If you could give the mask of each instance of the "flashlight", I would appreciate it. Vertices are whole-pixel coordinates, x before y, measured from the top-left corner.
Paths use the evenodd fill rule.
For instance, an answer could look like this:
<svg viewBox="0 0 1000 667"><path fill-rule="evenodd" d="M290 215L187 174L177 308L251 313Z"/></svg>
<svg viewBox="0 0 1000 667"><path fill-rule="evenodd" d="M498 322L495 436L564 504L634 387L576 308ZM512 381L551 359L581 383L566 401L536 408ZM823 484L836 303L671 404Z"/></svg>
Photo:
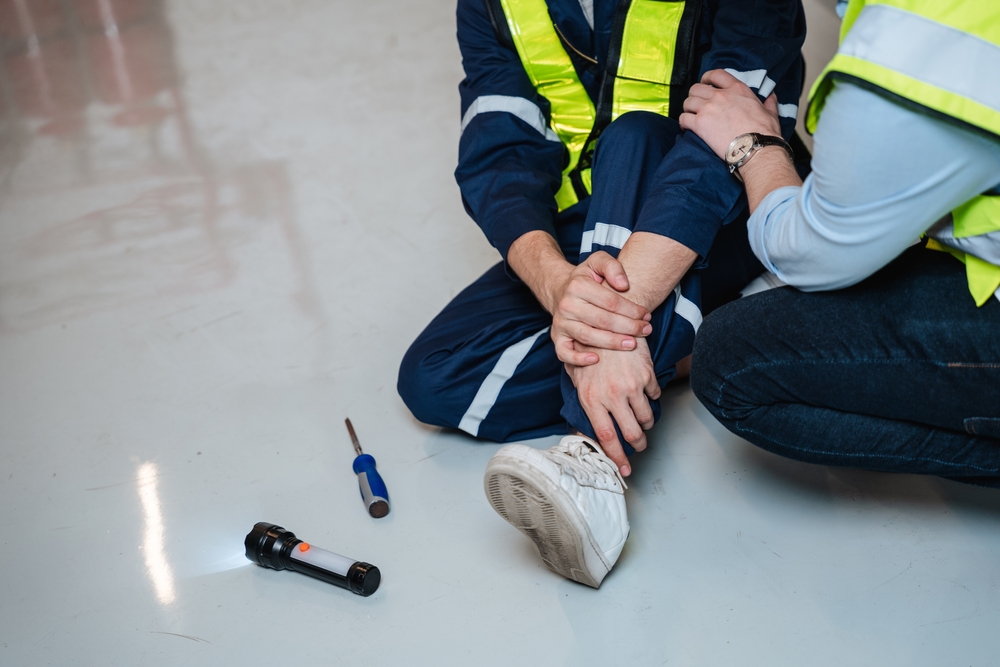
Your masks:
<svg viewBox="0 0 1000 667"><path fill-rule="evenodd" d="M246 557L253 562L264 567L278 570L289 569L302 573L346 589L363 596L369 596L377 590L381 578L379 569L371 564L354 560L311 545L297 538L294 533L274 524L259 521L245 538Z"/></svg>

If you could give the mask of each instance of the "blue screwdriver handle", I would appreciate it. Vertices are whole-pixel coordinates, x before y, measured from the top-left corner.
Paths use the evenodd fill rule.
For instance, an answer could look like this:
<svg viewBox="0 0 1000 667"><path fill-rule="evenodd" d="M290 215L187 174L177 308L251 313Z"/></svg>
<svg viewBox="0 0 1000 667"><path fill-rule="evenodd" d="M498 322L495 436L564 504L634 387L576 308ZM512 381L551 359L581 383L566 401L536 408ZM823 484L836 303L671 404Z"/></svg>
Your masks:
<svg viewBox="0 0 1000 667"><path fill-rule="evenodd" d="M358 476L360 492L364 503L370 515L375 518L381 518L389 514L388 492L385 484L377 470L375 458L368 454L361 454L354 459L353 470Z"/></svg>

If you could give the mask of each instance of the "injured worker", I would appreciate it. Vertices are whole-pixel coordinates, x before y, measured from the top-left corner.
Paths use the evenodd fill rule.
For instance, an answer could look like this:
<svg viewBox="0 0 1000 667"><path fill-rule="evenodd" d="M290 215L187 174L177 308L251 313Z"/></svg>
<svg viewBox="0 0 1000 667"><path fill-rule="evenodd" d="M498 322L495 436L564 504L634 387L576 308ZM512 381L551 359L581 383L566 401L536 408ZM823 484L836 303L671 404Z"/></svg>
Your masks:
<svg viewBox="0 0 1000 667"><path fill-rule="evenodd" d="M730 300L763 270L746 241L747 204L741 184L703 141L677 124L689 88L707 70L726 69L764 99L775 94L783 138L793 134L803 73L804 14L799 0L458 0L458 36L466 76L460 86L462 113L457 179L467 211L504 258L447 305L414 342L402 361L397 390L418 420L493 441L509 442L570 433L549 450L513 444L500 449L488 465L485 480L488 499L499 514L531 539L547 566L564 576L597 588L617 560L629 532L623 489L631 470L629 456L646 448L646 433L660 417L660 388L681 373L703 315Z"/></svg>

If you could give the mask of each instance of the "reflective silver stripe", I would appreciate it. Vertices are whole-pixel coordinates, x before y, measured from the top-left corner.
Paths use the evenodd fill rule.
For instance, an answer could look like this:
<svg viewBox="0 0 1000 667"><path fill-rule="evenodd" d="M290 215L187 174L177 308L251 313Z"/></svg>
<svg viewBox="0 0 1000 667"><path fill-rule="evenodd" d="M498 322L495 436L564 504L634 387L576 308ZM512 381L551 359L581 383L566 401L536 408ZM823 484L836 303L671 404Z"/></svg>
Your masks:
<svg viewBox="0 0 1000 667"><path fill-rule="evenodd" d="M724 70L752 89L757 89L757 94L766 99L774 90L776 86L776 82L767 76L767 70L754 70L743 72L728 68ZM797 118L798 104L778 104L778 110L779 116L793 119Z"/></svg>
<svg viewBox="0 0 1000 667"><path fill-rule="evenodd" d="M954 233L954 222L946 222L946 224L939 223L926 232L935 240L951 248L965 252L994 265L1000 265L1000 230L984 234L961 238L955 238ZM947 216L945 222L951 217Z"/></svg>
<svg viewBox="0 0 1000 667"><path fill-rule="evenodd" d="M767 70L761 69L742 72L731 68L727 68L724 70L751 88L759 88L767 74Z"/></svg>
<svg viewBox="0 0 1000 667"><path fill-rule="evenodd" d="M585 231L582 235L580 253L582 254L591 252L594 245L610 247L621 249L631 234L631 230L624 227L602 223L596 223L594 230Z"/></svg>
<svg viewBox="0 0 1000 667"><path fill-rule="evenodd" d="M798 108L798 104L778 104L778 113L779 117L795 119L797 118Z"/></svg>
<svg viewBox="0 0 1000 667"><path fill-rule="evenodd" d="M765 76L764 79L759 88L758 91L759 96L766 99L774 90L776 86L776 82L769 78L770 77Z"/></svg>
<svg viewBox="0 0 1000 667"><path fill-rule="evenodd" d="M674 290L675 298L675 305L674 309L675 313L690 323L696 334L702 323L703 319L701 311L694 303L682 295L679 284Z"/></svg>
<svg viewBox="0 0 1000 667"><path fill-rule="evenodd" d="M761 97L767 98L772 92L777 84L767 76L767 70L762 69L746 71L740 71L730 68L724 70L751 88L756 90Z"/></svg>
<svg viewBox="0 0 1000 667"><path fill-rule="evenodd" d="M490 374L485 379L457 428L477 437L481 422L485 419L495 403L500 392L505 384L512 376L520 362L525 358L537 339L548 331L550 327L546 327L533 335L507 348L501 355Z"/></svg>
<svg viewBox="0 0 1000 667"><path fill-rule="evenodd" d="M997 83L997 77L1000 72L1000 47L980 38L899 8L882 5L874 5L865 7L838 50L839 54L854 57L886 68L1000 111L1000 87Z"/></svg>
<svg viewBox="0 0 1000 667"><path fill-rule="evenodd" d="M473 118L482 113L501 112L513 115L529 125L550 141L561 143L559 137L548 125L539 107L525 98L512 96L492 95L487 95L476 98L470 105L462 118L461 131L464 131Z"/></svg>

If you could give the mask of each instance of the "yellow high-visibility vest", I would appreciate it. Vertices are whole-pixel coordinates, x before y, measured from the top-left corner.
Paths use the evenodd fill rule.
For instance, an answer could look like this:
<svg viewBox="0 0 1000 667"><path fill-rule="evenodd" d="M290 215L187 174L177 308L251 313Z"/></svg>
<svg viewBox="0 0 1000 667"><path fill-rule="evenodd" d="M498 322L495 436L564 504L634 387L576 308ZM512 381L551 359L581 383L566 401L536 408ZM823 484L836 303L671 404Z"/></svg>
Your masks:
<svg viewBox="0 0 1000 667"><path fill-rule="evenodd" d="M616 49L619 53L615 72L607 81L613 87L605 108L597 109L579 78L549 14L545 0L500 0L511 38L524 68L535 88L550 103L550 126L567 149L569 158L563 172L562 184L556 195L557 210L562 211L589 195L592 190L590 159L598 135L607 124L629 111L648 111L667 116L679 116L689 86L693 55L693 37L701 0L631 0L620 33L612 36L612 54Z"/></svg>
<svg viewBox="0 0 1000 667"><path fill-rule="evenodd" d="M834 80L845 80L900 101L911 107L995 138L1000 138L1000 0L850 0L843 22L838 51L812 88L806 119L807 129L813 133ZM1000 231L1000 197L979 195L952 212L955 238L967 240ZM1000 267L967 253L930 241L929 246L950 252L965 263L970 292L980 307L1000 288Z"/></svg>

